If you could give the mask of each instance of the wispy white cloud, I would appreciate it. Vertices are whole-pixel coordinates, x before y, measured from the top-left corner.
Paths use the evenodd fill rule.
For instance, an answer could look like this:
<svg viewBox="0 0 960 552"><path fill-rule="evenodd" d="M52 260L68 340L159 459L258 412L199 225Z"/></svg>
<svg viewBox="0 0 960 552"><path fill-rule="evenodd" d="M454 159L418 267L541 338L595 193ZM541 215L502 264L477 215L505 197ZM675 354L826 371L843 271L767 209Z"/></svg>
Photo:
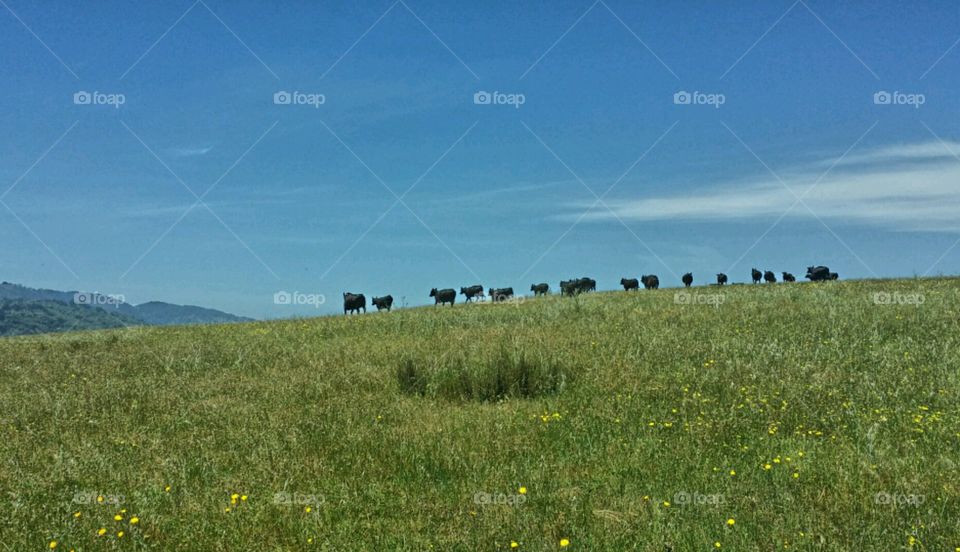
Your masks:
<svg viewBox="0 0 960 552"><path fill-rule="evenodd" d="M835 164L840 167L868 163L899 163L911 161L926 162L938 160L960 159L960 143L954 142L927 141L913 144L902 144L887 146L861 153L848 155L841 159L836 158L823 160L820 165L830 166Z"/></svg>
<svg viewBox="0 0 960 552"><path fill-rule="evenodd" d="M192 157L205 155L213 149L213 146L207 146L203 147L182 147L172 148L168 150L169 154L175 157Z"/></svg>
<svg viewBox="0 0 960 552"><path fill-rule="evenodd" d="M486 187L466 191L460 194L455 194L442 197L435 197L427 199L424 203L440 205L470 202L478 202L486 200L507 199L520 195L552 189L567 187L575 187L575 189L582 189L577 181L572 180L565 181L535 182L519 182L504 186L496 187ZM504 202L498 202L494 201L494 205L504 206Z"/></svg>
<svg viewBox="0 0 960 552"><path fill-rule="evenodd" d="M613 199L605 201L617 216L625 220L735 221L779 217L797 202L794 194L801 197L810 210L799 204L787 216L797 218L813 218L811 211L824 220L875 226L904 231L960 232L960 160L952 154L960 151L960 143L931 142L884 147L846 158L810 191L810 187L836 159L818 161L783 171L780 176L793 193L769 174L732 181L723 182L682 195L678 194L636 199ZM603 221L615 218L614 214L597 206L583 220ZM591 202L572 206L561 218L575 220Z"/></svg>

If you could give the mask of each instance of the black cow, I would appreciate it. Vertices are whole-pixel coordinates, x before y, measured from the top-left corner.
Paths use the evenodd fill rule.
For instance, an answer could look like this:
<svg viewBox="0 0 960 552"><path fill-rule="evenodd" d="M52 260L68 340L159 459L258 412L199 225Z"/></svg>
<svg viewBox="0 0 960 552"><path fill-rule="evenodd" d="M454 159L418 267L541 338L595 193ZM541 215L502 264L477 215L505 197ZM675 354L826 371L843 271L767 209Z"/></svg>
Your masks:
<svg viewBox="0 0 960 552"><path fill-rule="evenodd" d="M474 297L484 298L484 291L482 285L473 285L468 287L460 287L460 293L466 296L466 302L471 302Z"/></svg>
<svg viewBox="0 0 960 552"><path fill-rule="evenodd" d="M440 304L448 303L453 307L456 297L456 291L453 289L445 289L437 290L437 288L432 288L429 296L435 298L435 305Z"/></svg>
<svg viewBox="0 0 960 552"><path fill-rule="evenodd" d="M763 275L760 271L752 267L751 271L751 275L753 283L755 284L760 282Z"/></svg>
<svg viewBox="0 0 960 552"><path fill-rule="evenodd" d="M692 273L685 273L682 277L682 281L685 286L686 287L690 287L693 281L693 277Z"/></svg>
<svg viewBox="0 0 960 552"><path fill-rule="evenodd" d="M784 282L795 282L796 280L795 276L792 274L788 272L782 272L782 278Z"/></svg>
<svg viewBox="0 0 960 552"><path fill-rule="evenodd" d="M531 285L530 291L534 293L535 296L543 295L547 295L549 292L549 285L546 283L541 283L539 284L535 284Z"/></svg>
<svg viewBox="0 0 960 552"><path fill-rule="evenodd" d="M577 280L567 280L565 281L560 281L560 285L561 295L572 296L576 294L578 290L577 284Z"/></svg>
<svg viewBox="0 0 960 552"><path fill-rule="evenodd" d="M371 300L371 304L377 308L378 312L385 309L389 312L392 308L393 298L390 294L382 297L373 297Z"/></svg>
<svg viewBox="0 0 960 552"><path fill-rule="evenodd" d="M366 297L362 294L355 294L347 292L343 292L344 310L344 314L353 313L359 314L360 309L365 313L366 311Z"/></svg>
<svg viewBox="0 0 960 552"><path fill-rule="evenodd" d="M635 278L627 279L622 277L620 283L622 285L625 291L634 290L639 290L639 280Z"/></svg>
<svg viewBox="0 0 960 552"><path fill-rule="evenodd" d="M717 284L719 285L723 285L727 283L728 279L727 275L723 273L718 273L716 277L717 279Z"/></svg>
<svg viewBox="0 0 960 552"><path fill-rule="evenodd" d="M581 293L585 292L594 291L596 290L596 281L593 279L587 277L583 277L576 280L577 291Z"/></svg>
<svg viewBox="0 0 960 552"><path fill-rule="evenodd" d="M512 287L505 288L490 288L488 292L492 302L503 302L513 297L514 291Z"/></svg>
<svg viewBox="0 0 960 552"><path fill-rule="evenodd" d="M659 289L659 278L655 275L642 275L640 280L643 284L645 289Z"/></svg>
<svg viewBox="0 0 960 552"><path fill-rule="evenodd" d="M820 281L833 280L837 279L836 273L830 272L829 268L825 266L809 266L807 270L806 278L812 281Z"/></svg>
<svg viewBox="0 0 960 552"><path fill-rule="evenodd" d="M777 280L774 273L771 271L765 271L763 276L764 280L768 283L776 283Z"/></svg>

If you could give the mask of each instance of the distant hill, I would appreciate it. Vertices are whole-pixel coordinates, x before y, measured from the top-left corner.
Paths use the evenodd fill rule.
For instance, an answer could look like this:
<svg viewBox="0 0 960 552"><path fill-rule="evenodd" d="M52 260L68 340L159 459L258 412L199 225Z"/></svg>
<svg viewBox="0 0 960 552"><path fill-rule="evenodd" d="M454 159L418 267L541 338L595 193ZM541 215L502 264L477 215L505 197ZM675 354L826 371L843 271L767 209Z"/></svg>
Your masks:
<svg viewBox="0 0 960 552"><path fill-rule="evenodd" d="M0 285L0 301L18 303L59 303L76 309L57 309L55 305L44 304L42 308L32 309L20 304L10 311L12 315L21 315L30 319L30 324L20 324L8 317L0 325L0 335L17 335L21 333L38 333L102 328L129 325L173 325L239 322L253 320L217 310L189 305L179 305L154 301L134 306L111 296L98 293L37 289L3 281ZM63 320L71 320L76 324L63 324ZM45 319L48 326L43 330Z"/></svg>
<svg viewBox="0 0 960 552"><path fill-rule="evenodd" d="M135 316L151 325L168 325L191 324L218 323L245 321L249 321L253 319L237 316L217 310L191 305L178 305L162 302L152 301L135 306Z"/></svg>
<svg viewBox="0 0 960 552"><path fill-rule="evenodd" d="M142 325L141 321L122 314L92 307L72 304L51 300L40 300L32 301L17 299L0 299L0 336L8 336L125 327L127 326Z"/></svg>

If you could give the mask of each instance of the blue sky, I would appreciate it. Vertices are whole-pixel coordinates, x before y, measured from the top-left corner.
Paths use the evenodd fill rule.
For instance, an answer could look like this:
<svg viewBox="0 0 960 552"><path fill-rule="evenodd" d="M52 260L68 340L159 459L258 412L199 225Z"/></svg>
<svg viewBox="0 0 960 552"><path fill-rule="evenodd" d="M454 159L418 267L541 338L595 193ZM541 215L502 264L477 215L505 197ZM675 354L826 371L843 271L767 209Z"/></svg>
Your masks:
<svg viewBox="0 0 960 552"><path fill-rule="evenodd" d="M723 270L735 281L746 280L751 267L802 274L808 264L826 264L848 278L960 273L960 144L958 88L960 71L960 8L951 2L843 4L815 1L647 3L619 2L365 2L336 4L220 2L100 3L87 5L7 0L0 10L0 124L0 215L2 279L34 286L122 294L133 303L155 300L204 305L259 318L336 312L343 291L391 295L410 306L427 303L429 289L473 284L528 289L531 283L588 275L610 290L623 277L656 272L665 286L689 270L701 284ZM322 308L274 305L273 294L279 290L325 295ZM273 95L280 91L323 95L323 105L277 105ZM522 105L474 103L479 91L524 95ZM122 94L123 105L74 103L76 92L100 92L99 101ZM676 92L698 93L690 104L675 103ZM891 94L891 103L875 103L877 92Z"/></svg>

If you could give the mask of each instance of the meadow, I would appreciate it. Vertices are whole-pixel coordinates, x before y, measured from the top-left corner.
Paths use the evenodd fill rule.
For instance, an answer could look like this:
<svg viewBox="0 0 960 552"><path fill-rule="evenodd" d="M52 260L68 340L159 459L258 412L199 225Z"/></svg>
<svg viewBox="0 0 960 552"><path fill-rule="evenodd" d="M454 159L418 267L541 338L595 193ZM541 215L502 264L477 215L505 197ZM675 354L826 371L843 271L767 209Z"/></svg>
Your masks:
<svg viewBox="0 0 960 552"><path fill-rule="evenodd" d="M416 308L378 314L207 326L127 329L0 339L0 550L454 550L831 551L960 550L960 356L960 280L941 278L707 287L526 299L508 303Z"/></svg>

